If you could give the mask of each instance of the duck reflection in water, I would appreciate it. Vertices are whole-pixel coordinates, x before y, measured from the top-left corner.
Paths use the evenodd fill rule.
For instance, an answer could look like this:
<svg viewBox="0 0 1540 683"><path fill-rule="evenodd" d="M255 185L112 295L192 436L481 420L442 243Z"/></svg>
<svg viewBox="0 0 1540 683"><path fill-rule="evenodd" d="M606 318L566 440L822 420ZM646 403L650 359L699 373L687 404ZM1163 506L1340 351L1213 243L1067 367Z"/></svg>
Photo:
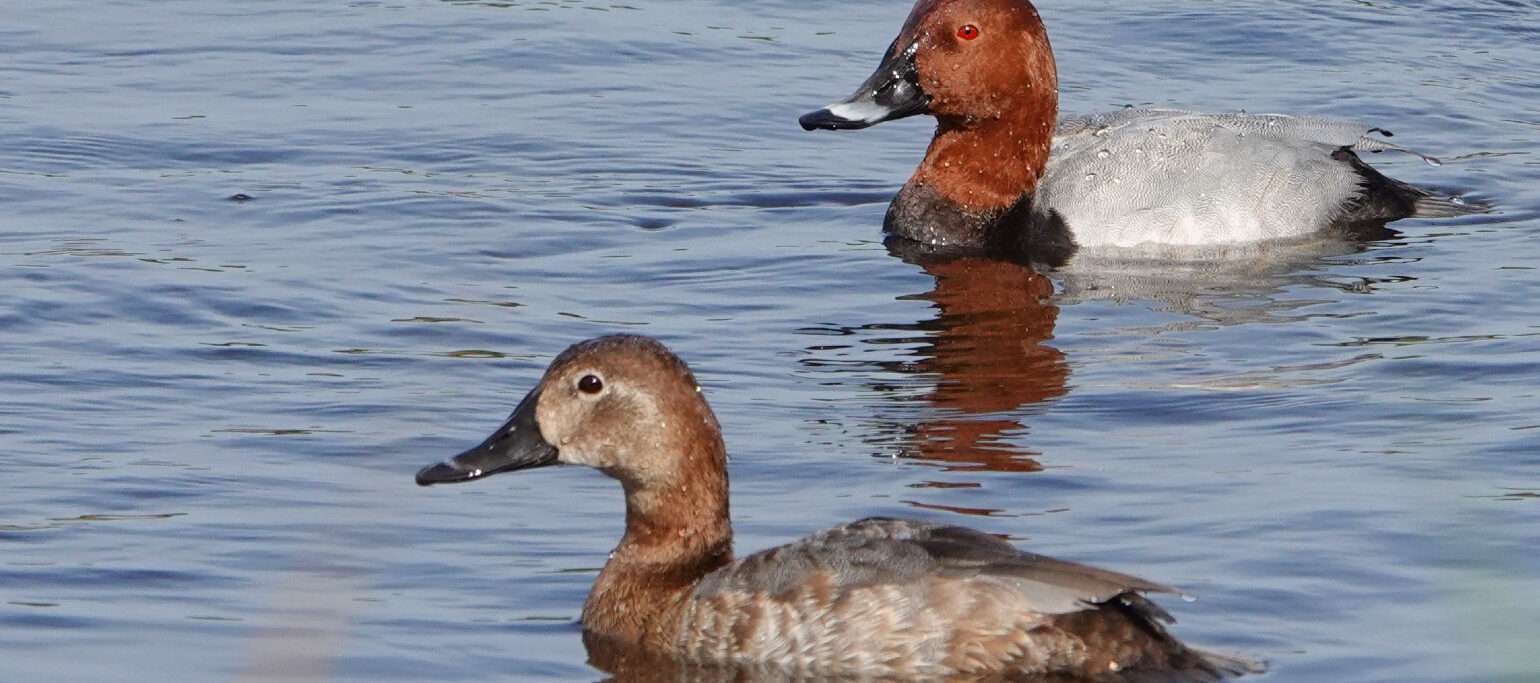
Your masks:
<svg viewBox="0 0 1540 683"><path fill-rule="evenodd" d="M898 455L938 462L953 471L1035 472L1043 469L1034 452L1018 444L1020 434L1027 430L1018 410L1066 395L1070 369L1063 352L1049 344L1060 308L1052 302L1054 284L1031 266L974 255L937 254L909 248L913 243L889 239L890 252L935 278L932 290L900 298L929 301L935 310L934 318L915 324L871 326L865 330L899 331L901 338L882 339L884 343L917 341L912 358L859 363L895 374L923 377L932 387L919 396L929 409L918 420L910 408L913 392L886 392L900 399L899 412L891 402L877 408L883 445L888 446L894 433L901 434ZM815 347L805 365L817 368L849 366L829 359L825 347ZM930 333L911 340L914 330Z"/></svg>
<svg viewBox="0 0 1540 683"><path fill-rule="evenodd" d="M873 393L886 399L873 407L878 431L868 440L883 447L882 455L897 455L940 463L949 470L1029 472L1041 470L1040 454L1022 443L1030 416L1046 404L1069 394L1071 369L1065 353L1051 343L1061 307L1105 304L1142 306L1181 317L1161 327L1148 327L1148 316L1136 316L1139 327L1123 330L1133 339L1186 330L1196 325L1222 326L1307 320L1323 289L1365 294L1412 278L1382 271L1401 262L1395 254L1364 253L1376 242L1326 238L1271 245L1265 253L1235 254L1218 263L1205 251L1128 252L1088 256L1047 276L1039 266L966 252L933 251L908 240L887 239L888 252L933 277L930 290L898 298L930 302L934 312L926 321L839 327L837 333L864 339L863 349L885 354L877 361L860 357L850 345L814 345L802 364L821 372L844 371L866 376L899 375L925 387L921 392L871 378ZM1381 270L1378 277L1346 277L1331 270L1347 267ZM908 357L893 358L887 348L910 348Z"/></svg>
<svg viewBox="0 0 1540 683"><path fill-rule="evenodd" d="M1006 435L1026 429L1016 416L1008 414L1023 406L1041 403L1066 394L1069 369L1062 351L1045 343L1051 339L1059 308L1049 301L1055 290L1049 278L1024 265L978 257L925 257L909 260L935 278L935 288L919 297L932 301L937 308L936 327L925 358L914 365L919 370L939 376L935 388L927 397L943 416L916 424L911 444L919 457L952 463L964 468L1027 472L1041 470L1041 464L1007 442Z"/></svg>

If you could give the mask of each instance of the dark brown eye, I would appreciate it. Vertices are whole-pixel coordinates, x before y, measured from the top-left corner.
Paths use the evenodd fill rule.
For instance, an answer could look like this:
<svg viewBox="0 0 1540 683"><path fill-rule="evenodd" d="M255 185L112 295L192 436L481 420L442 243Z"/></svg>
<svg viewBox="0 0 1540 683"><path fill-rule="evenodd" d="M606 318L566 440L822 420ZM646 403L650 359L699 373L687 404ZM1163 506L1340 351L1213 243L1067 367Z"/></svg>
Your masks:
<svg viewBox="0 0 1540 683"><path fill-rule="evenodd" d="M603 381L598 377L594 375L585 375L579 381L577 387L584 393L592 395L598 393L603 390L604 386Z"/></svg>
<svg viewBox="0 0 1540 683"><path fill-rule="evenodd" d="M977 38L980 34L979 29L970 23L959 28L957 33L958 37L964 40L972 40Z"/></svg>

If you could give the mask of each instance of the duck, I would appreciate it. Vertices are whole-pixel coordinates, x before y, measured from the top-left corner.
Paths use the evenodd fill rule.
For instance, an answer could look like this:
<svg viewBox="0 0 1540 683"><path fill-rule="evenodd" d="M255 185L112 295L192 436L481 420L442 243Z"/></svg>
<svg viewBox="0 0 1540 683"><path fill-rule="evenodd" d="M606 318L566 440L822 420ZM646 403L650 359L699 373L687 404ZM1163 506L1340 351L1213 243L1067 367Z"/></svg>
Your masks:
<svg viewBox="0 0 1540 683"><path fill-rule="evenodd" d="M1409 217L1448 217L1489 210L1485 205L1435 193L1385 176L1362 160L1358 152L1414 152L1389 141L1389 131L1321 117L1132 108L1060 119L1057 67L1045 24L1030 0L918 0L875 72L848 98L799 117L803 129L850 130L917 115L934 116L937 126L923 161L888 206L883 231L942 252L979 252L1016 255L1057 267L1080 251L1251 244L1319 235L1378 235L1386 223Z"/></svg>
<svg viewBox="0 0 1540 683"><path fill-rule="evenodd" d="M561 352L505 422L479 445L416 473L419 486L472 481L496 474L560 465L587 465L619 481L625 497L625 533L598 575L579 617L586 642L609 643L695 665L787 677L934 678L957 676L1105 676L1112 672L1184 672L1201 681L1258 671L1260 663L1188 648L1164 627L1172 618L1146 594L1177 592L1172 587L1121 573L1020 551L1005 539L972 529L921 520L873 517L833 527L791 543L738 558L734 556L726 450L719 423L687 365L655 338L618 334L582 341Z"/></svg>

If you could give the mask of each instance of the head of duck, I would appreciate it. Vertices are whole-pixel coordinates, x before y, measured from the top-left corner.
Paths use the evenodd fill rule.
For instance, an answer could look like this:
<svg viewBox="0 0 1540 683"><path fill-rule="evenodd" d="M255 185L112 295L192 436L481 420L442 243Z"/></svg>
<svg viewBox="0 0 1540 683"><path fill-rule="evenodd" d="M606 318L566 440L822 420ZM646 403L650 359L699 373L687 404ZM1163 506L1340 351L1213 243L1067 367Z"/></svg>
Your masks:
<svg viewBox="0 0 1540 683"><path fill-rule="evenodd" d="M885 220L885 230L899 237L941 248L1015 247L1000 241L1021 239L1019 226L1010 232L996 227L1026 219L1028 199L1042 177L1052 142L1058 108L1057 71L1047 32L1035 7L1026 0L919 0L874 73L850 98L800 117L804 129L857 129L918 114L929 114L937 120L936 132L922 163L891 204Z"/></svg>
<svg viewBox="0 0 1540 683"><path fill-rule="evenodd" d="M664 645L673 635L667 609L703 575L732 560L725 448L718 423L688 367L659 342L642 336L604 336L577 344L558 355L535 388L527 394L504 424L482 443L446 461L421 469L415 478L419 485L464 482L499 473L563 464L588 465L620 481L626 494L626 532L584 605L584 628L626 641Z"/></svg>

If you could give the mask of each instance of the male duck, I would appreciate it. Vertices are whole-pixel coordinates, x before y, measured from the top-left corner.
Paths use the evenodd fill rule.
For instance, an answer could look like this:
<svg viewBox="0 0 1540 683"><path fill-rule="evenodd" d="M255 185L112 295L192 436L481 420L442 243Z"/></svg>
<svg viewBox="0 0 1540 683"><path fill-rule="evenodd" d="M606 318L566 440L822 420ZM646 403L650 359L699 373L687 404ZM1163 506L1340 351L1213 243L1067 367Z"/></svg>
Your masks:
<svg viewBox="0 0 1540 683"><path fill-rule="evenodd" d="M1056 121L1059 88L1054 56L1040 15L1029 0L919 0L874 74L848 99L800 117L804 129L856 129L918 114L934 115L938 127L923 162L890 205L884 229L893 235L942 249L1004 251L1059 266L1080 248L1160 245L1209 246L1298 237L1329 230L1362 235L1400 218L1452 216L1484 209L1388 178L1362 162L1354 151L1405 150L1382 139L1388 132L1320 118L1132 109Z"/></svg>
<svg viewBox="0 0 1540 683"><path fill-rule="evenodd" d="M1256 664L1188 649L1160 625L1171 618L1141 593L1173 590L1144 579L1019 551L1002 539L966 528L899 519L866 519L820 532L803 540L734 560L729 516L726 452L717 421L686 365L656 340L638 336L608 336L576 344L560 354L502 427L479 446L417 473L419 485L466 481L501 472L566 463L591 466L621 481L626 499L626 532L597 579L581 615L588 636L697 664L772 672L785 676L921 677L1058 674L1100 676L1119 671L1183 672L1206 680L1256 669Z"/></svg>

